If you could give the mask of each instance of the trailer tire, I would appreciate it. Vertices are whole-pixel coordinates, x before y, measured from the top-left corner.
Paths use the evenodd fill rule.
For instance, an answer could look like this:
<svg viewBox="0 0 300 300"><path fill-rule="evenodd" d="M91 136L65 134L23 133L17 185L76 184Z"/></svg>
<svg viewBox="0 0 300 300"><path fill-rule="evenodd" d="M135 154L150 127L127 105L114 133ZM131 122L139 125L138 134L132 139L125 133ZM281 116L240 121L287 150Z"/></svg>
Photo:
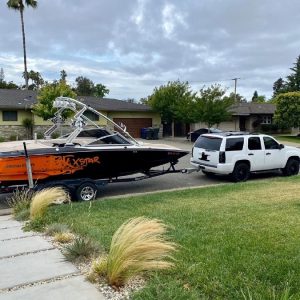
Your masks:
<svg viewBox="0 0 300 300"><path fill-rule="evenodd" d="M77 188L76 193L76 197L78 201L90 201L95 199L97 195L98 190L97 186L93 183L89 182L87 182L82 184Z"/></svg>

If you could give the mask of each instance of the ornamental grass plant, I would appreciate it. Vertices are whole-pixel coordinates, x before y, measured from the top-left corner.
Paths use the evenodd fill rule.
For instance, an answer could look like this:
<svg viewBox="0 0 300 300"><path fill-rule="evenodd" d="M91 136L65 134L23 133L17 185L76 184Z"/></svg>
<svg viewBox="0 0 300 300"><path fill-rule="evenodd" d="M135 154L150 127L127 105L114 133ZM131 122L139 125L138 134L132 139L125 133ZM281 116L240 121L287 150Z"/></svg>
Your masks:
<svg viewBox="0 0 300 300"><path fill-rule="evenodd" d="M63 252L67 260L72 262L89 258L94 257L99 254L100 250L98 246L94 242L87 238L78 236L80 237L75 238L71 244L66 246Z"/></svg>
<svg viewBox="0 0 300 300"><path fill-rule="evenodd" d="M103 256L94 261L91 271L100 275L106 274L107 281L112 286L117 288L122 286L127 283L130 279L146 271L166 269L173 267L173 259L171 255L176 249L176 244L166 240L165 235L167 231L167 226L160 221L155 219L149 219L143 217L133 218L122 224L113 236L107 257Z"/></svg>
<svg viewBox="0 0 300 300"><path fill-rule="evenodd" d="M54 204L61 204L65 202L69 202L70 200L68 193L62 188L60 187L54 187L52 188L47 188L40 191L36 192L32 199L32 201L30 207L30 219L32 220L43 217L49 205Z"/></svg>
<svg viewBox="0 0 300 300"><path fill-rule="evenodd" d="M25 220L29 218L29 211L31 202L34 195L35 194L33 190L25 188L19 188L21 189L16 189L12 194L12 196L8 199L7 204L8 202L9 207L11 207L14 215L17 220Z"/></svg>

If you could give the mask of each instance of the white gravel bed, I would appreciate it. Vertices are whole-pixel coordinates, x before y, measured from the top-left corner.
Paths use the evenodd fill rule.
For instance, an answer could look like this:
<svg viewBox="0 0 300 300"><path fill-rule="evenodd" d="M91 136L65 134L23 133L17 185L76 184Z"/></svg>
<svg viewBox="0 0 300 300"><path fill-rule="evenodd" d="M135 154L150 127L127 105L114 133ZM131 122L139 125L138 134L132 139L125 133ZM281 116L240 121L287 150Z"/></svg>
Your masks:
<svg viewBox="0 0 300 300"><path fill-rule="evenodd" d="M106 283L104 278L99 278L96 282L92 282L99 290L105 297L106 299L111 300L128 300L133 293L141 289L145 286L145 281L142 277L137 277L128 282L125 286L117 290L113 288ZM75 266L79 269L80 273L86 277L89 275L91 268L91 260L80 261L74 262ZM54 241L53 236L43 235L45 239L53 244L53 246L60 250L63 254L64 247L72 243L66 243L62 244L58 242Z"/></svg>

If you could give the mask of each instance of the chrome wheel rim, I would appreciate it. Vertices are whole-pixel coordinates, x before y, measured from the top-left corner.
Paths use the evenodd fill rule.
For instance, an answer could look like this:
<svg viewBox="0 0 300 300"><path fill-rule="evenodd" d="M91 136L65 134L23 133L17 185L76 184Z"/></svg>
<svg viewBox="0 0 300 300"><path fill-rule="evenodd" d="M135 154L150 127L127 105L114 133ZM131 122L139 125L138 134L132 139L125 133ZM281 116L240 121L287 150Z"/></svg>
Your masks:
<svg viewBox="0 0 300 300"><path fill-rule="evenodd" d="M81 199L85 201L89 201L93 199L94 199L96 193L92 187L88 186L87 186L83 188L80 193Z"/></svg>

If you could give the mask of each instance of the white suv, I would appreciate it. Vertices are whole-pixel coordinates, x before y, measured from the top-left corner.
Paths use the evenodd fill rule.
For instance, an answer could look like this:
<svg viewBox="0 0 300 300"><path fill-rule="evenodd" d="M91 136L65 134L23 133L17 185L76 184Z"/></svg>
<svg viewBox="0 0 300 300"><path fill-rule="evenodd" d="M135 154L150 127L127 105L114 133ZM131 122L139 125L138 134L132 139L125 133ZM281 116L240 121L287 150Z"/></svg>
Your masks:
<svg viewBox="0 0 300 300"><path fill-rule="evenodd" d="M192 153L191 164L207 175L216 174L230 174L234 182L247 180L251 172L257 172L281 169L284 175L289 176L299 174L300 152L300 148L285 146L279 143L272 137L267 135L259 134L240 133L226 132L228 133L208 134L203 134L197 139L193 147Z"/></svg>

